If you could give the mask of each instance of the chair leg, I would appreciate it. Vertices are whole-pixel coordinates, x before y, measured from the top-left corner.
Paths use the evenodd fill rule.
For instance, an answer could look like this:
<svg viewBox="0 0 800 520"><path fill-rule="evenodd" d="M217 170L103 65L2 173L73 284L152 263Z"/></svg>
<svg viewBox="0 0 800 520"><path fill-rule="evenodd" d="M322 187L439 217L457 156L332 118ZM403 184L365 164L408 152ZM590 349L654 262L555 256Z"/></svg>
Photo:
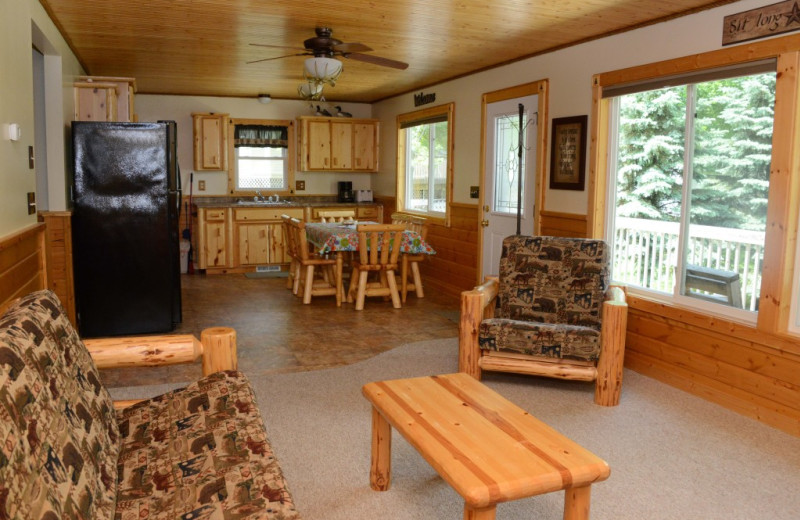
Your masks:
<svg viewBox="0 0 800 520"><path fill-rule="evenodd" d="M401 283L401 288L402 302L405 303L407 298L408 286L408 265L409 263L406 254L402 254L401 271L401 277L400 275Z"/></svg>
<svg viewBox="0 0 800 520"><path fill-rule="evenodd" d="M296 263L296 259L292 258L289 265L286 288L291 290L294 285L294 271Z"/></svg>
<svg viewBox="0 0 800 520"><path fill-rule="evenodd" d="M343 264L341 255L337 253L336 255L335 274L336 298L337 307L341 306L344 295L343 294L343 284L342 280L343 270Z"/></svg>
<svg viewBox="0 0 800 520"><path fill-rule="evenodd" d="M419 267L418 262L410 262L414 281L414 286L416 293L417 298L423 298L424 295Z"/></svg>
<svg viewBox="0 0 800 520"><path fill-rule="evenodd" d="M402 307L400 295L399 295L394 271L387 271L386 275L394 308L400 308Z"/></svg>
<svg viewBox="0 0 800 520"><path fill-rule="evenodd" d="M312 293L314 276L314 265L308 265L306 268L304 287L303 300L303 304L310 304L311 302Z"/></svg>
<svg viewBox="0 0 800 520"><path fill-rule="evenodd" d="M478 380L482 379L479 361L481 353L478 343L479 328L483 315L483 304L481 294L476 291L464 291L461 297L461 302L459 330L459 372L464 372Z"/></svg>
<svg viewBox="0 0 800 520"><path fill-rule="evenodd" d="M358 284L359 273L358 269L354 268L351 273L350 279L350 283L349 288L347 292L347 302L351 304L354 300L353 296L357 288Z"/></svg>
<svg viewBox="0 0 800 520"><path fill-rule="evenodd" d="M358 281L356 302L355 306L355 310L363 310L366 292L366 287L368 282L367 278L370 271L362 270L358 274Z"/></svg>

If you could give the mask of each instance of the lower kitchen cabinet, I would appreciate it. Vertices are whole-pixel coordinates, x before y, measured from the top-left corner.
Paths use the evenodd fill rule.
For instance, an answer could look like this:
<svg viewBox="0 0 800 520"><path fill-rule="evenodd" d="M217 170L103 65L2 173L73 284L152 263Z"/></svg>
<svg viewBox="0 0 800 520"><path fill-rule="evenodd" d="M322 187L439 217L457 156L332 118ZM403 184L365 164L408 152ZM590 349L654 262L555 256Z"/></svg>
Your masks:
<svg viewBox="0 0 800 520"><path fill-rule="evenodd" d="M205 208L199 207L198 212L198 246L199 252L198 267L202 269L225 268L232 267L232 255L230 250L232 231L232 220L230 216L230 210L226 208Z"/></svg>
<svg viewBox="0 0 800 520"><path fill-rule="evenodd" d="M302 219L303 215L303 208L243 208L234 210L234 221L237 250L236 264L241 267L263 265L287 264L290 260L287 253L283 235L281 216L283 214Z"/></svg>

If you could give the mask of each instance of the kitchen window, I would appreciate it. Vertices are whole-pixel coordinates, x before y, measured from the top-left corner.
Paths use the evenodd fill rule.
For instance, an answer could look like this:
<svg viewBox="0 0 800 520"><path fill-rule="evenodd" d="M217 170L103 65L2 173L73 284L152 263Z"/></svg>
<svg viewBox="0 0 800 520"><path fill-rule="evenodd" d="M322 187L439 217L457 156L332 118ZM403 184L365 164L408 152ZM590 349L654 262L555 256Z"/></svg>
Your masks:
<svg viewBox="0 0 800 520"><path fill-rule="evenodd" d="M405 212L418 214L447 221L452 193L452 183L453 119L454 105L453 103L397 116L398 146L397 210Z"/></svg>
<svg viewBox="0 0 800 520"><path fill-rule="evenodd" d="M609 210L606 234L613 245L613 278L651 294L680 301L684 304L747 321L755 321L760 293L766 229L775 97L775 60L648 82L604 91L604 97L610 97Z"/></svg>
<svg viewBox="0 0 800 520"><path fill-rule="evenodd" d="M233 165L229 174L229 191L233 194L249 194L261 191L271 194L287 194L293 192L292 187L294 181L293 154L293 124L289 121L231 119L233 134L231 153Z"/></svg>

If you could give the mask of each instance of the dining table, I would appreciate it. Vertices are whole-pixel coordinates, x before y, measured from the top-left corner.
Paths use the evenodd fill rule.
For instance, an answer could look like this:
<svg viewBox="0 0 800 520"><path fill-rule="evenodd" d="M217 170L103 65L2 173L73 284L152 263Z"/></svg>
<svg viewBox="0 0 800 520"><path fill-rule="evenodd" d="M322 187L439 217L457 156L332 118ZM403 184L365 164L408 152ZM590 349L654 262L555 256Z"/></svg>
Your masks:
<svg viewBox="0 0 800 520"><path fill-rule="evenodd" d="M319 254L339 253L359 251L359 235L357 229L358 224L377 224L377 222L367 221L346 221L344 222L318 223L306 223L305 227L307 239L316 249ZM437 252L424 240L418 232L411 230L404 230L400 247L400 253L433 255ZM353 301L349 294L342 293L347 302ZM337 282L337 288L341 291L342 282L340 278Z"/></svg>

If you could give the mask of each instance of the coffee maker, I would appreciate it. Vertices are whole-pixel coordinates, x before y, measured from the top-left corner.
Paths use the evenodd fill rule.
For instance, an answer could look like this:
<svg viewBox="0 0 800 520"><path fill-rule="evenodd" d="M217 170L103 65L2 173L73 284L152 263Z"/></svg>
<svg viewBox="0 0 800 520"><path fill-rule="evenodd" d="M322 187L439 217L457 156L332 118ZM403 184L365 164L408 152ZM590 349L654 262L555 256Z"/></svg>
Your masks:
<svg viewBox="0 0 800 520"><path fill-rule="evenodd" d="M352 182L348 181L339 181L338 184L338 202L354 202L355 200L354 193L352 187Z"/></svg>

